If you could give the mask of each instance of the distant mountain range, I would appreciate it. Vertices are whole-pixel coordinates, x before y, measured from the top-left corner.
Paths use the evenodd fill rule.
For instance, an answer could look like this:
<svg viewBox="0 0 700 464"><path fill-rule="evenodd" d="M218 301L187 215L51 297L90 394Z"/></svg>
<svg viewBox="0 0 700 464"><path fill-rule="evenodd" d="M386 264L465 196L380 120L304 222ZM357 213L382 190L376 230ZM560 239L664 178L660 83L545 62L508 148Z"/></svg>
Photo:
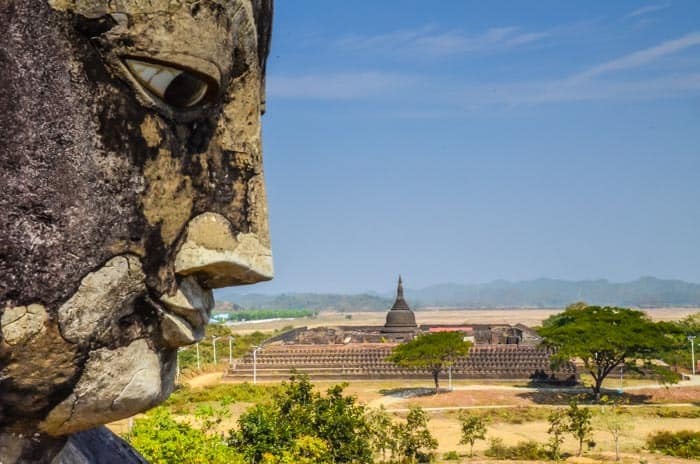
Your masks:
<svg viewBox="0 0 700 464"><path fill-rule="evenodd" d="M590 304L643 307L700 307L700 284L686 282L678 280L665 280L652 277L643 277L630 282L616 283L607 280L569 281L543 278L534 280L515 282L500 280L489 283L464 285L451 283L436 285L420 289L406 289L406 298L414 309L432 307L483 308L516 307L549 308L563 307L575 301L585 301ZM393 302L393 293L379 294L357 294L293 293L266 295L260 294L236 294L230 288L217 291L217 301L228 301L247 309L262 308L305 308L315 310L357 311L362 310L387 310Z"/></svg>

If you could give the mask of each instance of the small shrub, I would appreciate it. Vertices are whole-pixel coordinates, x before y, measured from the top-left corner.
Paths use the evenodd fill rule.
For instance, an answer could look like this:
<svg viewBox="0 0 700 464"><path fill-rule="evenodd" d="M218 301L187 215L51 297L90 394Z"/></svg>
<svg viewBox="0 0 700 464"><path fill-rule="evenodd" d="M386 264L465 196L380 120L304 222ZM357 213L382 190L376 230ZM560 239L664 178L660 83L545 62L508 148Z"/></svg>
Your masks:
<svg viewBox="0 0 700 464"><path fill-rule="evenodd" d="M491 438L487 449L485 455L493 458L507 460L531 460L548 459L548 454L542 445L533 440L524 441L512 446L505 445L501 438Z"/></svg>
<svg viewBox="0 0 700 464"><path fill-rule="evenodd" d="M277 386L267 385L255 385L245 382L240 384L225 384L213 385L206 388L192 388L185 386L178 386L171 396L167 399L164 405L172 408L172 412L179 414L193 413L200 403L212 403L217 402L222 406L228 406L236 402L248 402L255 403L260 402L266 399L277 390Z"/></svg>
<svg viewBox="0 0 700 464"><path fill-rule="evenodd" d="M675 433L666 431L660 431L650 435L647 439L647 447L653 451L657 451L670 456L686 458L700 458L700 431L683 430Z"/></svg>
<svg viewBox="0 0 700 464"><path fill-rule="evenodd" d="M457 460L461 459L457 451L452 450L447 452L443 454L443 460L451 461L452 460Z"/></svg>

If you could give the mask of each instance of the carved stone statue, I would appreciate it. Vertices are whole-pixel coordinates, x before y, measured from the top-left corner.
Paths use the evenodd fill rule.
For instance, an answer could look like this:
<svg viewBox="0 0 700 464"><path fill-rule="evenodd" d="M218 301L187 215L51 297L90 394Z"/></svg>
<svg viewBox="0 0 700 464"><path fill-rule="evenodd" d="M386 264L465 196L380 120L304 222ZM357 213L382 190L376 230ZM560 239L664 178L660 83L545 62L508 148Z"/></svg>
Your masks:
<svg viewBox="0 0 700 464"><path fill-rule="evenodd" d="M201 339L213 305L212 289L271 279L272 266L262 165L260 117L264 110L264 78L271 31L272 0L0 0L0 462L139 462L140 457L100 425L143 411L163 401L173 389L177 348Z"/></svg>

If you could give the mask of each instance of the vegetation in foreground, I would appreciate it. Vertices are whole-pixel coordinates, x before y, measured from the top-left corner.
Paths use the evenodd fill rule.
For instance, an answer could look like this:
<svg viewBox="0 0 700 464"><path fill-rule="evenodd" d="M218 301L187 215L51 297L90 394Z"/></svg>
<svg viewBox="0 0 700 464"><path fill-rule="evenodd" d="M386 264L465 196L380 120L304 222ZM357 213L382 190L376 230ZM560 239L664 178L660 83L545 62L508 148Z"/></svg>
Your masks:
<svg viewBox="0 0 700 464"><path fill-rule="evenodd" d="M428 416L420 407L410 409L405 420L396 420L383 410L372 410L357 402L356 397L344 395L344 385L335 385L322 394L315 390L306 376L295 376L278 387L270 389L237 385L228 390L193 392L184 389L175 393L166 405L183 407L188 401L205 400L209 403L193 406L198 425L177 421L166 407L160 407L135 420L134 427L124 436L149 462L175 464L195 463L310 464L361 463L375 463L374 455L379 454L395 463L429 462L438 443L428 430ZM250 407L238 420L238 427L229 431L226 437L215 430L228 413L223 407L234 397L258 398L264 391L269 399ZM214 399L215 394L225 392L227 400Z"/></svg>
<svg viewBox="0 0 700 464"><path fill-rule="evenodd" d="M673 433L666 431L660 431L649 436L647 440L647 445L650 450L654 451L658 451L666 455L691 459L695 458L700 460L700 431L695 431L685 430Z"/></svg>
<svg viewBox="0 0 700 464"><path fill-rule="evenodd" d="M356 398L345 394L343 385L335 385L322 394L303 376L293 376L290 381L279 385L224 384L202 389L182 388L175 392L165 405L134 421L134 426L124 437L151 462L160 463L332 464L337 463L369 463L376 462L404 464L437 461L438 441L429 428L429 415L419 407L411 407L408 413L398 416L380 408L369 408L357 402ZM619 456L620 444L632 429L633 417L698 417L698 411L680 411L676 408L652 406L632 409L623 404L608 402L603 398L603 406L581 407L574 398L567 407L537 408L520 408L507 414L505 410L477 410L455 414L459 421L453 432L472 450L475 443L488 440L489 444L483 454L487 458L506 460L555 460L569 457L560 447L564 437L572 437L578 444L578 455L585 446L590 450L597 445L591 439L593 430L609 433ZM698 458L700 432L687 431L678 433L658 432L648 437L647 448L670 456ZM487 434L487 423L523 423L543 420L549 423L549 441L531 441L510 444ZM236 402L257 403L246 410L238 419L237 426L229 430L225 420L230 420L231 405ZM453 451L442 454L443 460L456 461L472 456Z"/></svg>

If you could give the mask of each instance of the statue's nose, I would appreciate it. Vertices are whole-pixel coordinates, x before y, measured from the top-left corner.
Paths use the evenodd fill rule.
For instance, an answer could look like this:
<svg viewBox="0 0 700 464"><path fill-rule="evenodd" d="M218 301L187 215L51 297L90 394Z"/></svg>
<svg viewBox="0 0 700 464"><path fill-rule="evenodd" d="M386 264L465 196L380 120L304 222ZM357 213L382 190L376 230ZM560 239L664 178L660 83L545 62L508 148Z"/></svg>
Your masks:
<svg viewBox="0 0 700 464"><path fill-rule="evenodd" d="M274 272L271 251L262 238L253 233L234 233L228 220L220 214L207 212L192 219L188 224L185 239L178 250L175 261L175 272L182 276L194 276L201 285L210 288L217 288L255 283L272 279Z"/></svg>

